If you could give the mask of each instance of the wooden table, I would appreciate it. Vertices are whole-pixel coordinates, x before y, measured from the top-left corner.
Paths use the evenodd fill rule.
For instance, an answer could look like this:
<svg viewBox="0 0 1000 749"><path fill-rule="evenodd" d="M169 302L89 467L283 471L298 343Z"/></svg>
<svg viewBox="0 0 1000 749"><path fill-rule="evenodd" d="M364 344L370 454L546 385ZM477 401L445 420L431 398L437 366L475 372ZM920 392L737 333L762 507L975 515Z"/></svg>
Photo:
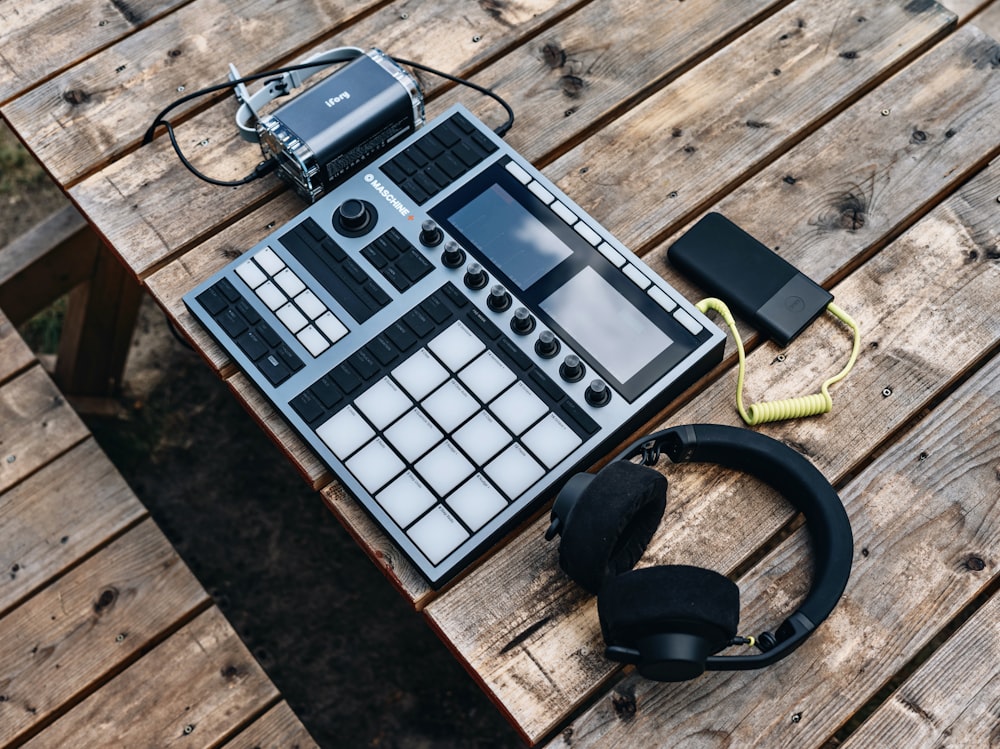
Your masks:
<svg viewBox="0 0 1000 749"><path fill-rule="evenodd" d="M104 238L192 340L388 577L421 613L527 740L565 745L821 745L833 739L859 746L983 745L998 738L1000 664L1000 428L1000 168L989 163L1000 151L1000 45L1000 2L955 0L948 9L933 2L525 0L287 3L205 0L41 0L25 8L0 10L0 111ZM180 295L302 209L273 179L229 190L198 182L179 165L164 136L139 147L153 114L179 94L221 80L230 60L243 71L266 69L342 43L370 47L470 77L508 97L519 117L507 140L675 286L697 300L701 295L666 263L665 248L708 209L723 212L830 290L863 327L864 346L854 373L834 390L834 412L823 417L760 428L804 453L839 489L855 529L854 573L841 603L803 649L763 672L713 673L681 686L649 683L603 659L595 602L563 576L539 517L507 539L487 561L442 592L433 592L182 308ZM743 630L766 629L791 610L808 585L809 556L800 518L760 484L719 469L672 468L667 517L642 564L682 562L712 567L741 581ZM849 343L837 325L824 318L783 352L747 329L750 397L787 398L842 366ZM260 154L233 135L234 101L224 98L182 108L177 135L197 166L222 179L251 171ZM660 414L650 427L696 421L736 424L732 344L724 363ZM431 117L459 99L493 125L501 118L490 102L422 75Z"/></svg>

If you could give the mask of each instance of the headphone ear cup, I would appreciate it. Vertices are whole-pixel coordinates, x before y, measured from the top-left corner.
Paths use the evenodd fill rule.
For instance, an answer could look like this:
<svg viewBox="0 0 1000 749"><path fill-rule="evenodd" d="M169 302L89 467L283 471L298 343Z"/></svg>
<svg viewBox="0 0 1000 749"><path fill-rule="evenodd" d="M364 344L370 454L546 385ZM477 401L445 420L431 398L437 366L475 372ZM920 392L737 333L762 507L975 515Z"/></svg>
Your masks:
<svg viewBox="0 0 1000 749"><path fill-rule="evenodd" d="M631 570L642 554L660 523L666 504L667 479L661 474L647 467L624 461L615 461L604 467L583 490L571 510L562 530L559 552L561 568L582 587L595 595L600 591L607 576Z"/></svg>
<svg viewBox="0 0 1000 749"><path fill-rule="evenodd" d="M598 597L598 608L602 633L607 645L639 650L638 670L645 677L662 681L681 681L703 674L707 657L727 647L736 635L739 618L739 590L735 583L715 571L687 565L668 565L635 570L608 580Z"/></svg>

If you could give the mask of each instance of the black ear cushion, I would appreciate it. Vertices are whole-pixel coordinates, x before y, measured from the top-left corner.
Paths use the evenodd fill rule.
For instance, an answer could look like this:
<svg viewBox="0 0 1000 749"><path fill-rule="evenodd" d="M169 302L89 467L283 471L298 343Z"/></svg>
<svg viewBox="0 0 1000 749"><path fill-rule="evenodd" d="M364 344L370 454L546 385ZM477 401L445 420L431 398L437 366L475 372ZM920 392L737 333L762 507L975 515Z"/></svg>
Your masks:
<svg viewBox="0 0 1000 749"><path fill-rule="evenodd" d="M667 480L663 475L647 467L624 461L615 461L604 467L583 491L572 510L562 531L560 545L560 565L566 573L585 589L594 594L599 592L608 574L615 575L631 569L640 558L661 520L666 502Z"/></svg>
<svg viewBox="0 0 1000 749"><path fill-rule="evenodd" d="M712 652L717 652L727 646L736 635L739 618L739 590L735 583L715 571L687 565L668 565L634 570L609 580L599 594L598 607L602 631L606 644L632 647L640 639L649 635L672 631L687 632L704 636L712 642Z"/></svg>

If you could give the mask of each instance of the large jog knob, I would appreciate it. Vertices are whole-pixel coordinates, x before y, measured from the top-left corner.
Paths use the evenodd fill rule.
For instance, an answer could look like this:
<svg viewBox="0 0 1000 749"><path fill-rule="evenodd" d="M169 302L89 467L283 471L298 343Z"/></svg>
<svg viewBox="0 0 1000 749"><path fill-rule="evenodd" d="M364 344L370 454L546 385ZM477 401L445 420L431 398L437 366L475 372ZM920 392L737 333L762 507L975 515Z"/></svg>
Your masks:
<svg viewBox="0 0 1000 749"><path fill-rule="evenodd" d="M606 405L611 400L611 392L605 382L599 379L594 379L587 387L585 393L585 401L592 406L599 407Z"/></svg>
<svg viewBox="0 0 1000 749"><path fill-rule="evenodd" d="M550 359L555 357L558 353L561 347L559 341L551 331L547 330L543 330L539 334L534 346L535 353L543 358Z"/></svg>
<svg viewBox="0 0 1000 749"><path fill-rule="evenodd" d="M335 229L344 236L355 237L365 234L374 226L377 217L376 208L366 201L351 198L344 201L335 212L333 218L333 224Z"/></svg>
<svg viewBox="0 0 1000 749"><path fill-rule="evenodd" d="M507 310L511 305L512 301L511 296L502 285L497 284L491 287L489 295L487 299L487 305L493 312L501 312Z"/></svg>
<svg viewBox="0 0 1000 749"><path fill-rule="evenodd" d="M472 262L467 267L463 280L467 287L474 290L480 290L486 287L489 280L489 276L483 267L478 262Z"/></svg>
<svg viewBox="0 0 1000 749"><path fill-rule="evenodd" d="M535 319L525 307L517 307L514 311L510 324L511 329L518 335L526 335L533 331L536 324Z"/></svg>
<svg viewBox="0 0 1000 749"><path fill-rule="evenodd" d="M585 366L578 356L569 353L565 358L559 369L559 373L562 378L569 382L576 382L582 379L586 370Z"/></svg>
<svg viewBox="0 0 1000 749"><path fill-rule="evenodd" d="M466 256L464 251L458 243L453 241L450 241L445 244L442 255L442 262L446 267L454 269L461 267L465 262Z"/></svg>
<svg viewBox="0 0 1000 749"><path fill-rule="evenodd" d="M427 219L422 222L419 237L419 241L425 246L430 247L434 247L440 244L443 240L443 232L433 220Z"/></svg>

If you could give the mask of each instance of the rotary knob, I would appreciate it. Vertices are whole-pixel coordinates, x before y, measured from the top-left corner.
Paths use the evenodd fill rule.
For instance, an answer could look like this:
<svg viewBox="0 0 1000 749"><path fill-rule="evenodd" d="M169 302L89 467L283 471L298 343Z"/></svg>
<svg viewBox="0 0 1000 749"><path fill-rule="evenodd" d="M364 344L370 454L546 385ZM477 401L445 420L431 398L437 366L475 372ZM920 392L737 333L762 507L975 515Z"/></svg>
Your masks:
<svg viewBox="0 0 1000 749"><path fill-rule="evenodd" d="M433 220L428 219L422 222L419 236L419 240L424 246L431 247L435 247L443 241L443 232Z"/></svg>
<svg viewBox="0 0 1000 749"><path fill-rule="evenodd" d="M559 373L562 378L568 382L576 382L582 379L586 370L585 366L581 360L576 355L570 354L566 356L559 369Z"/></svg>
<svg viewBox="0 0 1000 749"><path fill-rule="evenodd" d="M467 267L463 280L467 287L474 290L480 290L486 287L489 280L489 276L483 267L478 262L472 262Z"/></svg>
<svg viewBox="0 0 1000 749"><path fill-rule="evenodd" d="M466 256L464 250L455 241L450 241L445 244L442 255L442 262L446 267L454 269L461 267L465 262Z"/></svg>
<svg viewBox="0 0 1000 749"><path fill-rule="evenodd" d="M536 324L535 319L525 307L518 307L514 312L510 325L511 329L518 335L526 335L533 331Z"/></svg>
<svg viewBox="0 0 1000 749"><path fill-rule="evenodd" d="M374 207L369 202L351 198L344 201L335 212L333 219L334 228L342 235L353 237L360 236L368 232L374 224L377 217Z"/></svg>
<svg viewBox="0 0 1000 749"><path fill-rule="evenodd" d="M502 285L497 284L491 287L489 295L487 299L487 305L493 312L502 312L508 309L511 305L512 301L510 295Z"/></svg>
<svg viewBox="0 0 1000 749"><path fill-rule="evenodd" d="M585 401L592 406L601 407L607 404L611 398L611 392L605 382L599 379L594 379L587 387L585 393Z"/></svg>
<svg viewBox="0 0 1000 749"><path fill-rule="evenodd" d="M558 353L560 349L560 344L558 340L552 332L548 330L542 330L539 334L534 346L535 353L546 359L554 358Z"/></svg>

